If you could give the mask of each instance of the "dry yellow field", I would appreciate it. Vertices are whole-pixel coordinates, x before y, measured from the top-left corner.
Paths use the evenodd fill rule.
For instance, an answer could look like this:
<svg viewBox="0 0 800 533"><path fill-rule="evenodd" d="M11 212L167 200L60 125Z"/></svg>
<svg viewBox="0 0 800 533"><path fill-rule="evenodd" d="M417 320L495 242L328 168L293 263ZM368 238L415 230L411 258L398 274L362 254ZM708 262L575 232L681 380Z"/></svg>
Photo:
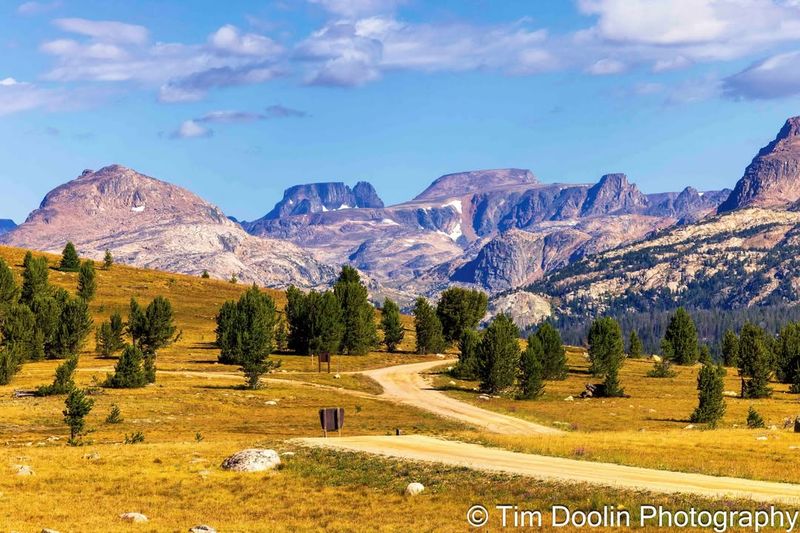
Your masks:
<svg viewBox="0 0 800 533"><path fill-rule="evenodd" d="M334 357L334 366L342 377L312 372L309 358L279 354L283 371L271 375L266 387L257 391L242 390L237 368L217 364L213 330L215 313L225 300L237 298L245 286L117 266L110 271L98 270L98 295L91 307L97 324L117 308L124 313L132 295L144 303L159 294L171 299L182 336L178 343L158 354L158 384L140 390L106 390L96 396L84 447L66 446L68 431L62 420L63 397L12 399L12 391L51 382L56 360L26 364L10 385L0 388L0 531L37 532L46 527L65 532L122 531L182 531L204 522L224 532L279 531L455 531L467 529L465 514L471 503L513 502L535 509L561 503L584 509L600 509L607 504L633 510L643 502L679 509L693 505L708 509L753 505L651 495L577 485L540 483L521 477L495 475L449 467L406 463L353 454L299 448L286 439L320 435L316 409L329 405L346 408L345 435L388 435L400 427L403 431L476 441L520 450L657 467L795 481L799 476L785 465L796 464L800 438L786 432L757 432L727 428L741 418L741 408L731 399L724 429L710 432L681 430L694 402L692 369L683 369L674 382L638 379L649 367L644 363L628 364L622 381L633 398L603 404L601 400L566 402L562 398L579 392L588 376L573 374L566 383L550 384L548 395L537 403L498 399L480 405L548 423L561 421L578 426L564 436L528 438L490 436L414 408L372 398L381 388L370 379L348 372L428 359L408 353L394 354L376 352L364 357ZM283 468L270 474L237 474L221 471L220 462L231 453L250 447L267 447L296 454L283 456ZM92 338L82 355L77 380L82 387L102 378L115 361L94 357ZM792 411L795 400L780 398L756 405L770 423ZM117 517L124 512L142 512L151 519L148 524L125 524ZM51 271L51 282L74 291L75 275ZM406 498L402 489L414 480L428 487L422 496ZM0 248L0 254L18 269L24 253L19 250ZM114 403L122 409L123 423L110 425L103 421ZM126 434L143 433L144 443L124 444ZM35 475L15 476L16 465L30 465ZM473 393L454 391L455 395L477 403ZM404 351L413 346L413 332L408 330ZM579 372L581 363L572 354L572 362ZM280 305L282 293L273 292Z"/></svg>

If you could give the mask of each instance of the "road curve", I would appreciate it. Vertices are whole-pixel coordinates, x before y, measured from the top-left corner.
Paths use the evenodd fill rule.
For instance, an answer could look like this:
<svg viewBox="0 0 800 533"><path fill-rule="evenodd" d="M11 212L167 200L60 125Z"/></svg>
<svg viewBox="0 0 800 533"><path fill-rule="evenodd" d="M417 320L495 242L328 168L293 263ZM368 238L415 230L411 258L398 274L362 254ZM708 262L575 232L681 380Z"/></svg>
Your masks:
<svg viewBox="0 0 800 533"><path fill-rule="evenodd" d="M323 439L317 438L295 439L303 445L367 453L401 459L436 463L525 476L546 481L586 483L616 488L672 494L691 494L714 499L743 499L769 503L800 504L800 485L668 471L526 454L472 444L417 435L399 437L369 436Z"/></svg>
<svg viewBox="0 0 800 533"><path fill-rule="evenodd" d="M416 407L450 419L454 419L493 433L517 435L544 434L561 434L559 430L517 418L486 410L450 397L434 389L426 382L421 373L454 361L455 360L440 360L436 361L394 366L359 372L377 381L385 390L380 397L396 402Z"/></svg>

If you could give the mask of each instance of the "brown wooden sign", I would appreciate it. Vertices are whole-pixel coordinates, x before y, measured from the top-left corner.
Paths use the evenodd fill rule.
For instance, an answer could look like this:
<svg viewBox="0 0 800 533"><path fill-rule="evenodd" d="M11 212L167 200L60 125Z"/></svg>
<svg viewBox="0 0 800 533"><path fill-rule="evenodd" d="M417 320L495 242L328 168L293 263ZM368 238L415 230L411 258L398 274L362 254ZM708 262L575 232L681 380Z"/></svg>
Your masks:
<svg viewBox="0 0 800 533"><path fill-rule="evenodd" d="M337 431L340 437L344 421L344 408L324 408L319 410L319 417L324 436L327 438L329 431Z"/></svg>
<svg viewBox="0 0 800 533"><path fill-rule="evenodd" d="M323 352L318 354L318 372L321 372L322 363L327 363L327 369L328 373L331 373L331 356L330 352Z"/></svg>

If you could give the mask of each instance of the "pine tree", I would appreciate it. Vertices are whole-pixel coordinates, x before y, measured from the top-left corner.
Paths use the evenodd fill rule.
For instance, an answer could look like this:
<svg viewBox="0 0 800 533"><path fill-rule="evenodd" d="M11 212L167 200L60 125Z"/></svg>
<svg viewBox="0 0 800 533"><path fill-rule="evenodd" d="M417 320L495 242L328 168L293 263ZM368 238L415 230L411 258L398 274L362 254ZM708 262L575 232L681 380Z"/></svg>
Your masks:
<svg viewBox="0 0 800 533"><path fill-rule="evenodd" d="M115 367L114 373L108 376L104 384L105 387L112 388L140 388L146 385L147 381L143 366L144 356L139 348L134 345L127 345L123 351Z"/></svg>
<svg viewBox="0 0 800 533"><path fill-rule="evenodd" d="M454 369L454 375L462 379L472 380L479 379L479 372L478 351L482 338L481 332L475 330L467 329L464 333L459 343L459 360Z"/></svg>
<svg viewBox="0 0 800 533"><path fill-rule="evenodd" d="M60 290L55 292L58 297L47 294L37 295L34 299L31 308L35 318L34 327L34 343L31 360L40 360L46 357L51 359L60 357L60 352L58 344L58 332L61 325L63 309L64 294ZM66 299L70 298L66 294Z"/></svg>
<svg viewBox="0 0 800 533"><path fill-rule="evenodd" d="M782 328L780 332L776 343L777 359L777 379L783 383L793 383L795 377L796 371L800 366L800 323L789 323Z"/></svg>
<svg viewBox="0 0 800 533"><path fill-rule="evenodd" d="M238 361L238 339L237 335L238 321L238 309L236 301L226 301L221 307L216 319L216 345L220 350L220 354L218 359L221 364L236 364Z"/></svg>
<svg viewBox="0 0 800 533"><path fill-rule="evenodd" d="M113 344L111 326L109 322L103 322L96 328L95 337L96 353L101 357L106 358L111 357L114 352L113 349Z"/></svg>
<svg viewBox="0 0 800 533"><path fill-rule="evenodd" d="M46 396L63 394L67 394L75 388L74 378L74 374L78 364L78 356L76 355L68 358L56 368L54 380L52 384L37 388L36 393L37 396Z"/></svg>
<svg viewBox="0 0 800 533"><path fill-rule="evenodd" d="M383 342L386 346L388 352L392 353L396 352L405 335L404 329L400 317L400 310L395 302L387 298L384 303L381 315L381 327L383 331Z"/></svg>
<svg viewBox="0 0 800 533"><path fill-rule="evenodd" d="M750 406L748 412L746 423L748 428L753 429L761 429L765 428L765 423L763 419L759 413L755 410L753 406Z"/></svg>
<svg viewBox="0 0 800 533"><path fill-rule="evenodd" d="M287 302L285 310L286 319L288 324L288 348L299 354L308 354L308 343L307 305L307 300L305 294L294 286L290 286L287 290Z"/></svg>
<svg viewBox="0 0 800 533"><path fill-rule="evenodd" d="M664 339L670 343L673 351L673 360L677 363L683 365L688 365L696 363L698 359L698 344L696 327L690 315L683 307L679 307L673 315L667 327L665 334Z"/></svg>
<svg viewBox="0 0 800 533"><path fill-rule="evenodd" d="M145 315L140 305L135 298L131 298L129 306L129 311L127 327L127 332L131 339L133 344L137 345L146 327L146 320Z"/></svg>
<svg viewBox="0 0 800 533"><path fill-rule="evenodd" d="M742 328L739 341L739 372L742 377L742 398L766 398L771 396L772 391L768 385L772 371L773 356L769 349L769 342L764 331L760 327L748 322Z"/></svg>
<svg viewBox="0 0 800 533"><path fill-rule="evenodd" d="M699 404L691 417L691 422L696 423L706 423L711 427L715 427L724 414L726 406L723 395L724 387L724 369L711 364L704 364L698 375L697 381L697 385Z"/></svg>
<svg viewBox="0 0 800 533"><path fill-rule="evenodd" d="M713 364L713 362L710 347L706 344L701 344L698 348L698 361L704 365Z"/></svg>
<svg viewBox="0 0 800 533"><path fill-rule="evenodd" d="M306 311L307 309L308 353L312 354L329 353L336 353L341 345L345 327L342 310L338 299L332 291L321 293L312 290L307 296Z"/></svg>
<svg viewBox="0 0 800 533"><path fill-rule="evenodd" d="M18 302L20 293L13 273L7 263L2 259L0 259L0 319L1 321L7 309Z"/></svg>
<svg viewBox="0 0 800 533"><path fill-rule="evenodd" d="M532 335L528 338L528 342L526 350L522 352L520 359L519 386L518 399L535 399L542 395L545 387L544 382L544 371L542 363L542 359L544 356L544 350L538 335Z"/></svg>
<svg viewBox="0 0 800 533"><path fill-rule="evenodd" d="M92 319L86 301L80 298L69 298L61 308L60 322L57 330L52 357L63 358L78 354L92 330Z"/></svg>
<svg viewBox="0 0 800 533"><path fill-rule="evenodd" d="M210 275L208 271L207 270L203 270L201 276L202 279L210 279Z"/></svg>
<svg viewBox="0 0 800 533"><path fill-rule="evenodd" d="M21 362L19 355L15 353L7 347L0 345L0 385L5 385L9 384L11 380L18 370Z"/></svg>
<svg viewBox="0 0 800 533"><path fill-rule="evenodd" d="M358 272L350 266L344 266L337 281L334 286L334 293L339 301L342 311L344 326L341 348L342 353L357 355L366 355L371 349L377 345L377 335L374 312L374 308L369 301L367 288L362 284Z"/></svg>
<svg viewBox="0 0 800 533"><path fill-rule="evenodd" d="M624 345L621 330L617 321L610 317L601 317L592 323L589 333L589 355L591 364L590 371L597 376L605 376L605 380L601 391L604 396L613 397L623 396L624 392L619 383L619 371L624 359Z"/></svg>
<svg viewBox="0 0 800 533"><path fill-rule="evenodd" d="M45 257L34 257L28 251L23 262L23 281L20 300L21 302L30 306L36 296L46 294L49 290L49 283L48 279L49 275L47 261Z"/></svg>
<svg viewBox="0 0 800 533"><path fill-rule="evenodd" d="M283 315L279 316L275 329L275 343L277 351L281 352L286 350L288 346L288 333L287 328L286 321Z"/></svg>
<svg viewBox="0 0 800 533"><path fill-rule="evenodd" d="M97 286L96 281L96 274L93 261L87 260L82 263L79 270L77 295L87 302L90 302L95 296Z"/></svg>
<svg viewBox="0 0 800 533"><path fill-rule="evenodd" d="M62 253L62 257L60 263L60 270L67 272L77 272L80 267L80 260L75 247L72 242L68 242L65 247Z"/></svg>
<svg viewBox="0 0 800 533"><path fill-rule="evenodd" d="M239 316L240 322L238 335L240 339L238 358L240 367L246 378L247 385L251 390L259 387L260 377L271 369L277 367L278 363L267 359L274 349L273 336L275 321L275 303L270 296L261 292L255 285L243 294L238 303Z"/></svg>
<svg viewBox="0 0 800 533"><path fill-rule="evenodd" d="M628 358L638 358L642 357L643 353L643 346L641 341L636 331L632 330L630 334L628 346Z"/></svg>
<svg viewBox="0 0 800 533"><path fill-rule="evenodd" d="M543 351L540 360L542 366L543 378L546 380L563 380L567 378L568 370L566 354L560 334L557 329L548 322L544 322L536 331L536 335L540 342Z"/></svg>
<svg viewBox="0 0 800 533"><path fill-rule="evenodd" d="M494 318L485 331L477 352L479 365L480 385L481 389L489 393L496 393L513 385L518 373L520 356L519 335L519 330L510 317L504 314L499 314Z"/></svg>
<svg viewBox="0 0 800 533"><path fill-rule="evenodd" d="M154 383L156 379L156 359L158 350L168 346L174 342L176 329L174 322L174 316L171 304L166 298L159 296L151 301L144 312L141 321L137 342L144 355L144 366L147 379L149 383Z"/></svg>
<svg viewBox="0 0 800 533"><path fill-rule="evenodd" d="M481 320L486 314L488 307L488 298L486 294L477 290L469 290L458 287L451 287L443 292L437 305L436 312L441 323L445 340L449 344L459 341L466 330L477 328Z"/></svg>
<svg viewBox="0 0 800 533"><path fill-rule="evenodd" d="M114 259L110 251L106 249L103 262L103 268L106 270L110 270L112 267L114 263Z"/></svg>
<svg viewBox="0 0 800 533"><path fill-rule="evenodd" d="M7 363L16 370L19 364L28 360L34 349L35 318L29 307L23 304L15 304L9 308L4 319L0 324L0 339L2 339L0 346L9 352ZM16 361L16 365L11 365L12 361Z"/></svg>
<svg viewBox="0 0 800 533"><path fill-rule="evenodd" d="M69 442L74 445L77 444L77 440L84 430L85 424L85 418L91 411L94 404L94 400L87 397L86 392L74 387L65 401L65 408L63 412L64 420L70 429L70 437Z"/></svg>
<svg viewBox="0 0 800 533"><path fill-rule="evenodd" d="M440 321L433 308L425 298L420 297L416 300L413 312L415 319L416 343L416 352L419 354L439 353L445 349L445 342Z"/></svg>
<svg viewBox="0 0 800 533"><path fill-rule="evenodd" d="M721 351L722 353L724 365L730 367L734 367L738 366L739 352L739 339L735 332L730 329L726 330L723 338Z"/></svg>
<svg viewBox="0 0 800 533"><path fill-rule="evenodd" d="M112 403L111 409L108 415L104 421L108 424L117 424L123 422L121 410L118 405Z"/></svg>

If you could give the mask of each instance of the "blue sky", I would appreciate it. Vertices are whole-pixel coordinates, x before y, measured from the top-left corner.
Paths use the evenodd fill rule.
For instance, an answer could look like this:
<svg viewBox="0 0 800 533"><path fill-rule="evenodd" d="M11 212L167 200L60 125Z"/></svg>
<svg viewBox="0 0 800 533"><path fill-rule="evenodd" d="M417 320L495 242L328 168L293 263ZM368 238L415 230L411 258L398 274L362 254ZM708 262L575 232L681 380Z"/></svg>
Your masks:
<svg viewBox="0 0 800 533"><path fill-rule="evenodd" d="M302 182L370 180L388 204L412 198L440 174L480 168L529 167L543 182L593 182L606 172L624 172L646 192L678 190L689 184L701 189L732 187L756 151L773 137L787 117L800 114L800 4L797 0L590 0L551 2L471 0L226 0L108 2L100 0L46 0L18 3L8 0L0 8L0 218L24 219L50 189L79 175L83 169L118 163L189 188L238 218L255 219L269 211L286 187Z"/></svg>

